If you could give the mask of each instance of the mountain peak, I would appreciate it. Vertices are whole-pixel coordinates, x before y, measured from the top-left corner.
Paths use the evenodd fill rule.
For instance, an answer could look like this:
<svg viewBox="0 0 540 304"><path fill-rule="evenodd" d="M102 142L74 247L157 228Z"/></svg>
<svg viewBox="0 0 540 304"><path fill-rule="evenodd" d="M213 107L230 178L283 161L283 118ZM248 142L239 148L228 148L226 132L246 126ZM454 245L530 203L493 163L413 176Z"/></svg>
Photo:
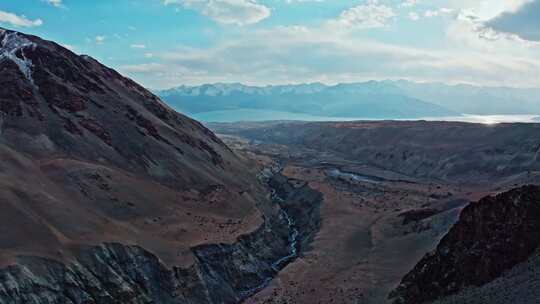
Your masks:
<svg viewBox="0 0 540 304"><path fill-rule="evenodd" d="M0 38L0 102L0 113L14 118L4 121L4 127L11 126L30 134L43 133L53 142L62 142L56 147L65 153L76 154L83 158L100 159L120 167L135 169L155 175L150 168L158 163L159 155L164 155L160 165L166 166L168 181L172 177L188 180L183 173L173 171L180 166L187 170L189 164L181 165L183 161L165 156L165 151L177 157L189 158L187 154L201 161L205 159L218 166L225 166L220 150L229 153L225 145L200 124L174 111L154 95L141 86L88 56L79 56L59 45L36 37L13 31L4 31ZM155 147L155 151L151 152L147 147ZM142 143L147 145L144 149Z"/></svg>
<svg viewBox="0 0 540 304"><path fill-rule="evenodd" d="M21 254L59 258L56 251L70 254L78 246L108 242L141 243L152 252L164 253L160 257L172 263L179 257L170 248L199 244L205 241L201 233L190 227L197 227L196 219L176 210L187 210L198 217L226 219L255 212L251 198L241 196L239 188L253 183L250 170L226 145L200 123L174 111L153 94L130 79L86 56L79 56L57 44L37 37L4 30L0 37L0 158L11 161L2 162L0 198L3 214L11 216L13 221L3 221L2 231L9 230L9 238L15 240L2 248L2 257L16 257ZM186 232L182 236L162 234L155 224L159 219L171 223L183 223ZM221 191L214 200L219 208L207 205L208 198L201 194L214 190L218 184ZM235 233L225 237L221 241L231 241L236 237ZM201 202L200 208L192 202ZM15 222L21 225L8 226Z"/></svg>
<svg viewBox="0 0 540 304"><path fill-rule="evenodd" d="M2 30L0 33L0 61L5 59L10 60L17 65L21 72L29 82L34 83L31 70L32 66L32 62L25 56L25 50L35 50L37 45L22 35L16 32L9 32Z"/></svg>

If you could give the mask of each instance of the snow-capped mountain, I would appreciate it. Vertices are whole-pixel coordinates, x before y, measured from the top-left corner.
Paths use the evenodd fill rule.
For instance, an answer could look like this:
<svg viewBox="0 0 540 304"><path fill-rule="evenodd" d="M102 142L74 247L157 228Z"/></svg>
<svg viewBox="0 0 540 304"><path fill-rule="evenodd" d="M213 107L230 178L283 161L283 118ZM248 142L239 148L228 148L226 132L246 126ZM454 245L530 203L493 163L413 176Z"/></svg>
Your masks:
<svg viewBox="0 0 540 304"><path fill-rule="evenodd" d="M321 83L317 83L294 85L266 86L262 87L245 85L238 83L233 83L229 84L223 83L217 83L215 84L206 84L199 86L186 86L184 85L166 90L159 91L159 96L172 96L176 95L197 96L229 96L235 93L240 93L256 95L265 95L290 93L299 94L311 94L321 92L329 87Z"/></svg>
<svg viewBox="0 0 540 304"><path fill-rule="evenodd" d="M391 118L416 118L430 116L441 116L457 114L441 106L433 104L406 95L401 88L390 83L372 81L364 83L340 84L331 86L320 83L268 86L261 87L238 84L207 84L199 86L183 86L159 92L158 93L163 99L178 110L190 114L215 111L252 109L300 113L311 115L335 117Z"/></svg>
<svg viewBox="0 0 540 304"><path fill-rule="evenodd" d="M183 86L158 92L163 99L178 110L191 114L216 111L245 110L262 110L287 112L329 117L408 119L457 115L464 114L483 115L540 114L540 89L525 89L498 87L481 87L469 85L450 85L439 83L419 83L403 80L392 80L356 83L345 83L334 85L327 85L320 83L267 86L249 86L237 83L229 84L220 83L197 86Z"/></svg>

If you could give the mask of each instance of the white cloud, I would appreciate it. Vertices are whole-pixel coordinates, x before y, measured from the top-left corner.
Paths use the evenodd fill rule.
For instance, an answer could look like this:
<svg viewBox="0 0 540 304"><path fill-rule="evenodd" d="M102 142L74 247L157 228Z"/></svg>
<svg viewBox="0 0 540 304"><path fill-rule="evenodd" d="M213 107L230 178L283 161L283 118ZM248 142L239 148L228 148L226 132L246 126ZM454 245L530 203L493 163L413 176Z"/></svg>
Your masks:
<svg viewBox="0 0 540 304"><path fill-rule="evenodd" d="M416 21L420 19L420 17L418 13L414 12L410 12L408 15L408 18L411 20Z"/></svg>
<svg viewBox="0 0 540 304"><path fill-rule="evenodd" d="M164 0L164 5L177 4L181 5L185 8L197 11L203 15L208 17L217 22L223 24L240 26L257 23L267 18L271 15L271 10L264 5L260 4L255 0Z"/></svg>
<svg viewBox="0 0 540 304"><path fill-rule="evenodd" d="M164 65L159 63L148 63L144 64L130 65L125 65L121 67L122 70L126 72L139 73L151 73L160 72L167 69L168 68Z"/></svg>
<svg viewBox="0 0 540 304"><path fill-rule="evenodd" d="M420 3L422 1L418 0L407 0L403 1L400 5L402 7L411 7L416 5Z"/></svg>
<svg viewBox="0 0 540 304"><path fill-rule="evenodd" d="M94 38L96 39L94 39L97 44L103 44L105 41L106 37L101 35L99 35Z"/></svg>
<svg viewBox="0 0 540 304"><path fill-rule="evenodd" d="M336 83L376 79L397 79L402 78L420 81L437 81L455 83L461 82L488 85L540 85L540 60L530 54L525 54L498 52L495 48L488 51L472 49L463 52L459 47L439 50L400 46L368 40L347 32L331 32L325 28L312 29L300 26L278 27L266 30L257 30L227 39L211 48L199 48L183 47L154 55L152 64L126 66L121 69L151 87L158 88L172 87L181 84L197 84L211 82L243 82L251 84L270 84L312 82Z"/></svg>
<svg viewBox="0 0 540 304"><path fill-rule="evenodd" d="M371 0L366 4L353 7L342 12L338 18L329 22L329 24L342 29L362 29L381 28L386 26L387 24L396 14L392 8L384 5L379 5L377 1Z"/></svg>
<svg viewBox="0 0 540 304"><path fill-rule="evenodd" d="M68 44L62 44L63 47L72 51L73 53L76 49L76 47L72 45Z"/></svg>
<svg viewBox="0 0 540 304"><path fill-rule="evenodd" d="M5 23L9 24L13 26L26 27L31 27L40 26L44 23L41 19L37 19L33 20L29 19L23 15L17 15L13 13L2 11L0 9L0 23Z"/></svg>
<svg viewBox="0 0 540 304"><path fill-rule="evenodd" d="M486 21L506 12L514 12L519 9L523 5L532 2L533 0L462 0L448 0L445 6L453 9L457 11L467 11L472 14L479 19Z"/></svg>
<svg viewBox="0 0 540 304"><path fill-rule="evenodd" d="M448 15L456 18L446 18L445 24L449 25L449 29L441 28L447 36L442 47L414 47L374 41L374 36L359 35L353 29L369 29L385 27L394 19L397 12L373 0L345 11L333 19L321 22L318 26L278 26L270 28L245 28L223 33L223 37L212 46L203 48L184 47L153 53L145 58L152 63L122 66L121 70L152 88L164 88L185 84L196 84L212 82L242 82L250 84L277 84L321 81L327 83L348 82L375 79L408 79L418 81L437 81L449 83L468 83L485 85L540 86L540 48L513 39L492 39L500 33L483 31L479 38L478 16L451 5L431 9L430 17ZM417 16L409 14L410 19L423 18L425 13L416 11Z"/></svg>
<svg viewBox="0 0 540 304"><path fill-rule="evenodd" d="M440 13L445 14L450 14L454 12L455 10L450 8L442 7L444 8L440 8L439 11Z"/></svg>
<svg viewBox="0 0 540 304"><path fill-rule="evenodd" d="M131 48L136 49L145 49L146 47L146 45L142 44L134 44L130 45Z"/></svg>
<svg viewBox="0 0 540 304"><path fill-rule="evenodd" d="M517 10L512 12L506 12L492 19L485 23L485 26L498 32L518 36L522 39L533 41L540 42L540 1L536 1L524 5Z"/></svg>
<svg viewBox="0 0 540 304"><path fill-rule="evenodd" d="M424 16L429 18L430 17L434 17L439 15L439 12L435 10L427 10L424 12Z"/></svg>
<svg viewBox="0 0 540 304"><path fill-rule="evenodd" d="M46 0L47 3L55 7L63 7L63 5L62 0Z"/></svg>
<svg viewBox="0 0 540 304"><path fill-rule="evenodd" d="M452 12L453 14L454 10L449 8L443 8L445 7L434 10L426 10L424 13L424 17L429 18L434 17L451 14Z"/></svg>
<svg viewBox="0 0 540 304"><path fill-rule="evenodd" d="M153 58L154 56L154 54L152 53L145 53L144 56L146 58Z"/></svg>
<svg viewBox="0 0 540 304"><path fill-rule="evenodd" d="M327 0L286 0L285 2L290 4L291 3L298 3L315 2L323 2Z"/></svg>
<svg viewBox="0 0 540 304"><path fill-rule="evenodd" d="M533 0L493 0L489 2L490 6L484 1L475 0L467 1L467 4L461 3L457 0L453 0L450 5L460 4L464 6L456 11L456 19L449 26L447 30L447 35L450 41L459 44L463 47L471 48L485 52L496 52L518 53L524 56L534 56L538 57L538 53L531 54L531 50L536 49L537 51L539 46L537 42L528 41L516 34L503 31L498 31L491 26L490 22L502 16L506 16L516 13L526 5L530 4L534 4ZM528 11L528 14L533 13Z"/></svg>

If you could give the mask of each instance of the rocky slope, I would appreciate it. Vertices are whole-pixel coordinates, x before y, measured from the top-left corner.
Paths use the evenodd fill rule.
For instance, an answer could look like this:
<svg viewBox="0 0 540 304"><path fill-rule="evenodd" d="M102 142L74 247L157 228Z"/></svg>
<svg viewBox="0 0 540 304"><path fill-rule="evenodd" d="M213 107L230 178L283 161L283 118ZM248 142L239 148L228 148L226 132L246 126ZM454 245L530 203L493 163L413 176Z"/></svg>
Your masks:
<svg viewBox="0 0 540 304"><path fill-rule="evenodd" d="M532 304L536 304L540 298L540 252L538 251L526 261L517 265L500 277L491 282L480 287L468 288L454 295L435 301L434 304L504 304L509 303Z"/></svg>
<svg viewBox="0 0 540 304"><path fill-rule="evenodd" d="M197 244L205 241L205 234L215 234L215 228L204 223L247 220L234 228L239 231L256 229L258 213L255 207L257 198L239 192L258 187L252 180L253 172L216 137L199 123L173 111L145 89L87 56L78 56L54 43L12 31L2 30L0 34L0 156L3 160L0 172L1 224L4 231L0 244L2 262L21 254L38 254L53 258L68 258L80 244L98 244L105 241L139 244L153 251L161 251L169 263L177 261L177 254L170 251L169 247L185 248L185 244ZM229 237L219 238L233 240L239 233L231 233ZM201 230L197 231L190 227L200 226Z"/></svg>
<svg viewBox="0 0 540 304"><path fill-rule="evenodd" d="M508 271L533 256L540 243L540 186L525 186L494 196L489 196L476 203L472 203L463 210L458 221L443 238L435 250L424 257L403 279L400 285L390 296L395 299L394 303L424 303L463 291L467 288L484 285L502 276L504 272ZM481 293L472 292L468 296L482 303ZM521 301L532 300L523 293L520 297L514 295L514 300ZM529 276L521 284L533 284L536 280ZM459 303L471 303L462 297Z"/></svg>
<svg viewBox="0 0 540 304"><path fill-rule="evenodd" d="M314 208L287 218L287 205L273 204L264 185L255 178L257 170L252 164L237 156L210 131L197 122L172 110L158 98L134 82L87 56L79 56L53 42L0 28L0 180L0 303L235 303L265 284L280 269L273 264L291 255L291 244L312 233L294 229L294 223L304 216L316 218L317 195L306 187L292 192L306 192ZM294 205L297 199L284 200ZM295 240L290 239L295 230Z"/></svg>
<svg viewBox="0 0 540 304"><path fill-rule="evenodd" d="M197 260L192 266L186 268L165 266L155 255L138 246L127 246L116 243L110 243L83 249L76 260L66 265L53 260L36 257L19 257L17 264L0 271L0 304L22 303L37 304L52 303L218 303L238 303L265 287L279 270L297 257L305 243L309 241L319 227L318 210L321 199L320 194L306 186L294 188L280 175L271 178L271 184L275 185L280 196L273 201L282 208L279 215L266 219L264 225L255 231L240 237L234 244L201 245L191 249Z"/></svg>

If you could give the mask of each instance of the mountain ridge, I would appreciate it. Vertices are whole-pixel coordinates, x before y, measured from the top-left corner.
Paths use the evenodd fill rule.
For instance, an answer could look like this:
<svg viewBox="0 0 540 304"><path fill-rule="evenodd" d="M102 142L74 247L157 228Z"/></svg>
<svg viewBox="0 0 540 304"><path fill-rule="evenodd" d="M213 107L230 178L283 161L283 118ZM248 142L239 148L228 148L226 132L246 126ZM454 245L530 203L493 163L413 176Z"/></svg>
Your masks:
<svg viewBox="0 0 540 304"><path fill-rule="evenodd" d="M161 97L172 106L191 115L204 112L241 109L249 109L268 110L307 114L316 116L382 118L414 118L432 116L448 116L458 114L441 106L426 102L419 99L402 94L402 90L396 86L377 82L369 82L360 84L341 84L334 86L328 86L318 83L295 85L256 87L239 84L225 84L205 85L193 87L182 86L175 89L158 92Z"/></svg>
<svg viewBox="0 0 540 304"><path fill-rule="evenodd" d="M183 86L155 92L172 106L193 115L201 112L254 109L308 114L316 116L385 119L411 119L469 114L476 115L497 115L536 114L540 113L540 101L537 97L540 93L540 89L476 86L466 84L448 85L441 83L420 83L404 80L384 80L328 85L321 83L312 83L289 85L250 86L237 83L226 83L206 84L198 86Z"/></svg>

